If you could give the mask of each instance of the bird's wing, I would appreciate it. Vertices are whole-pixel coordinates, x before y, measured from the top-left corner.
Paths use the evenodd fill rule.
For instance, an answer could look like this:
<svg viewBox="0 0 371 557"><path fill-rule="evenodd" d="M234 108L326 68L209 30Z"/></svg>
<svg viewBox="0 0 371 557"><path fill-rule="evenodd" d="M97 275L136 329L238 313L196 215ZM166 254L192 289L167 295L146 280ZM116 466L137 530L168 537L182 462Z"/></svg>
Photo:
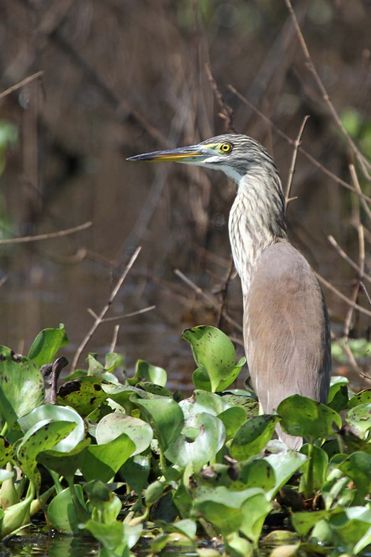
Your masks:
<svg viewBox="0 0 371 557"><path fill-rule="evenodd" d="M264 411L268 413L274 411L282 399L292 394L298 393L325 402L327 395L331 362L327 313L319 284L311 268L305 258L291 245L285 241L279 241L266 249L260 257L254 272L251 285L245 306L246 310L244 320L246 353L252 381Z"/></svg>

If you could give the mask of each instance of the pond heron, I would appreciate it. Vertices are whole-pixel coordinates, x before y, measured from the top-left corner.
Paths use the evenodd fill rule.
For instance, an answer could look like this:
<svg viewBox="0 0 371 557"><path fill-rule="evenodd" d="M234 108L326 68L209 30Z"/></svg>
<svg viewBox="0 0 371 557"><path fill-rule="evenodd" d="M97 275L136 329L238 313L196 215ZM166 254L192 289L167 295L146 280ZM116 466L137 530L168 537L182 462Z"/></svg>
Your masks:
<svg viewBox="0 0 371 557"><path fill-rule="evenodd" d="M241 134L224 134L204 141L195 145L169 150L152 152L130 157L129 161L171 161L195 165L222 171L237 184L237 193L229 215L229 234L234 263L241 281L244 313L243 318L244 345L252 384L260 402L261 410L268 414L273 413L283 399L293 394L299 394L321 402L326 402L329 385L331 365L329 325L326 307L318 281L308 262L290 243L287 238L285 212L285 201L280 178L274 161L265 149L254 139ZM288 435L278 427L279 438L290 448L299 449L303 439Z"/></svg>

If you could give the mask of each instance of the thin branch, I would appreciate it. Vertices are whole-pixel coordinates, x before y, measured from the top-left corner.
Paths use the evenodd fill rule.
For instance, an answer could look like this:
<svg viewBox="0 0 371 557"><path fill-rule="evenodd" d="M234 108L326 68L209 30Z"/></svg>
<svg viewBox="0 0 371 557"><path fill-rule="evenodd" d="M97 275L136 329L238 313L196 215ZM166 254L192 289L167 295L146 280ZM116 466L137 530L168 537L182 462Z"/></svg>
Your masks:
<svg viewBox="0 0 371 557"><path fill-rule="evenodd" d="M224 122L225 127L225 131L230 132L234 132L236 131L233 124L233 111L231 107L227 104L219 88L213 75L209 64L206 62L205 67L206 74L216 98L220 108L219 116Z"/></svg>
<svg viewBox="0 0 371 557"><path fill-rule="evenodd" d="M301 143L302 136L306 123L309 118L309 115L305 115L300 127L297 137L294 143L294 148L291 162L289 170L287 185L285 195L285 206L287 206L290 200L293 200L293 198L290 198L293 179L295 171L296 161L297 157L298 149Z"/></svg>
<svg viewBox="0 0 371 557"><path fill-rule="evenodd" d="M219 292L221 295L221 299L217 320L217 327L220 328L225 307L228 290L229 283L232 277L233 272L234 270L234 266L233 259L231 258L228 271L225 279Z"/></svg>
<svg viewBox="0 0 371 557"><path fill-rule="evenodd" d="M124 282L129 272L136 260L141 250L141 247L138 247L132 256L112 291L107 302L101 311L96 317L94 322L92 326L78 347L75 354L73 359L71 368L74 370L83 351L89 342L110 308L116 296Z"/></svg>
<svg viewBox="0 0 371 557"><path fill-rule="evenodd" d="M328 238L329 242L335 249L340 256L355 270L356 270L359 276L361 275L361 270L359 266L354 260L350 258L341 246L340 246L332 235L329 235ZM369 275L364 271L363 274L363 278L367 280L367 281L371 283L371 276Z"/></svg>
<svg viewBox="0 0 371 557"><path fill-rule="evenodd" d="M67 236L81 231L90 228L93 222L89 221L75 227L54 232L27 236L14 238L4 239L0 239L0 245L18 244L23 243L27 243L37 241L48 240L53 238L57 238Z"/></svg>
<svg viewBox="0 0 371 557"><path fill-rule="evenodd" d="M298 151L317 168L336 183L340 185L346 189L355 193L360 197L371 203L371 198L362 192L357 191L357 189L350 184L341 179L318 161L304 149L302 147L298 147ZM232 85L228 85L228 89L243 103L249 107L267 123L271 126L274 131L287 142L294 147L295 141L284 132L268 117L256 107L234 87Z"/></svg>
<svg viewBox="0 0 371 557"><path fill-rule="evenodd" d="M322 81L313 62L306 42L290 0L284 0L293 22L301 49L302 49L307 66L309 70L312 74L323 99L329 110L336 124L346 139L354 154L360 163L365 172L365 167L371 168L371 166L363 154L356 145L345 128L334 106ZM367 170L366 175L368 176Z"/></svg>
<svg viewBox="0 0 371 557"><path fill-rule="evenodd" d="M178 269L175 269L174 272L182 281L199 295L203 297L208 303L218 311L220 306L219 302L215 298L215 297L204 291L190 279L185 275ZM242 326L238 323L232 318L224 311L223 311L222 315L226 321L233 325L238 331L242 332Z"/></svg>
<svg viewBox="0 0 371 557"><path fill-rule="evenodd" d="M114 352L117 344L118 337L120 326L119 324L116 324L114 327L113 335L110 347L109 352Z"/></svg>
<svg viewBox="0 0 371 557"><path fill-rule="evenodd" d="M359 365L348 343L349 342L346 338L344 342L340 344L347 357L351 366L354 370L357 373L365 380L370 383L371 383L371 377L362 370Z"/></svg>
<svg viewBox="0 0 371 557"><path fill-rule="evenodd" d="M315 273L319 281L327 288L332 291L332 292L346 303L351 306L352 306L360 312L370 317L371 317L371 311L370 311L363 307L355 303L341 292L329 282L325 279L319 274Z"/></svg>
<svg viewBox="0 0 371 557"><path fill-rule="evenodd" d="M132 317L146 313L155 309L157 307L154 305L135 311L127 314L116 316L109 317L101 320L101 323L104 323L111 322L128 318ZM90 308L86 309L90 315L95 319L97 319L98 315Z"/></svg>
<svg viewBox="0 0 371 557"><path fill-rule="evenodd" d="M0 93L0 100L6 96L10 94L35 80L39 79L43 75L43 71L39 71L27 77L15 84L11 86L5 90Z"/></svg>
<svg viewBox="0 0 371 557"><path fill-rule="evenodd" d="M350 173L352 180L354 186L358 193L358 194L362 193L362 191L354 165L350 164L349 167ZM359 195L364 210L368 218L371 220L371 211L363 196Z"/></svg>

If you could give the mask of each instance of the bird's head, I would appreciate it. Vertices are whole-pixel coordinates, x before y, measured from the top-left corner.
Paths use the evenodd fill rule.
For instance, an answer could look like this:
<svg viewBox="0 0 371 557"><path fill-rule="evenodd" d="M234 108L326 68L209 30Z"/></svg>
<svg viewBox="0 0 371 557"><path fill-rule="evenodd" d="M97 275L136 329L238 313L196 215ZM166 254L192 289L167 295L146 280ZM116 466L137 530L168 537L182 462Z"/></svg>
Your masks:
<svg viewBox="0 0 371 557"><path fill-rule="evenodd" d="M257 142L253 139L245 135L239 134L224 134L206 140L194 145L167 150L151 152L133 156L126 160L131 161L166 162L175 162L200 166L207 168L223 171L228 176L238 183L242 177L246 175L252 167L270 166L274 166L274 162L266 150Z"/></svg>

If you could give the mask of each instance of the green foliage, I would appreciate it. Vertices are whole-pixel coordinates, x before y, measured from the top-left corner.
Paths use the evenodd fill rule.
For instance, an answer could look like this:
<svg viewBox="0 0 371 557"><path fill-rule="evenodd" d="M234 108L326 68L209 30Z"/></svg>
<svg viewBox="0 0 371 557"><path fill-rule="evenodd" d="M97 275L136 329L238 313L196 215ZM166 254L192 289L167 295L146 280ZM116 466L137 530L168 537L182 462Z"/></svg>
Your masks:
<svg viewBox="0 0 371 557"><path fill-rule="evenodd" d="M198 327L186 331L183 336L191 345L197 368L194 374L195 392L178 403L166 388L167 371L142 360L138 361L134 375L121 383L112 373L125 363L119 354L106 354L104 364L91 354L87 370L77 370L60 387L56 404L44 404L41 366L52 361L66 342L64 327L43 330L32 344L27 357L17 357L6 347L0 348L0 401L2 434L0 440L0 533L3 538L28 525L34 513L42 510L48 524L59 532L73 534L83 529L98 540L102 547L101 556L130 557L132 548L141 537L150 538L151 554L161 553L168 546L206 553L198 544L197 532L219 538L228 556L251 556L264 541L264 524L271 519L279 522L280 530L276 536L289 556L310 548L312 553L323 553L331 547L334 555L344 553L363 554L370 542L371 513L369 505L371 457L370 442L370 416L371 392L367 390L354 395L343 378L333 380L327 406L295 394L281 402L276 415L256 415L256 400L249 390L221 391L229 386L241 370L243 360L237 362L234 346L221 331L212 327ZM293 435L303 435L305 442L300 452L289 450L273 453L276 425ZM283 531L289 520L298 537L293 538ZM270 533L266 538L267 547L272 537Z"/></svg>

